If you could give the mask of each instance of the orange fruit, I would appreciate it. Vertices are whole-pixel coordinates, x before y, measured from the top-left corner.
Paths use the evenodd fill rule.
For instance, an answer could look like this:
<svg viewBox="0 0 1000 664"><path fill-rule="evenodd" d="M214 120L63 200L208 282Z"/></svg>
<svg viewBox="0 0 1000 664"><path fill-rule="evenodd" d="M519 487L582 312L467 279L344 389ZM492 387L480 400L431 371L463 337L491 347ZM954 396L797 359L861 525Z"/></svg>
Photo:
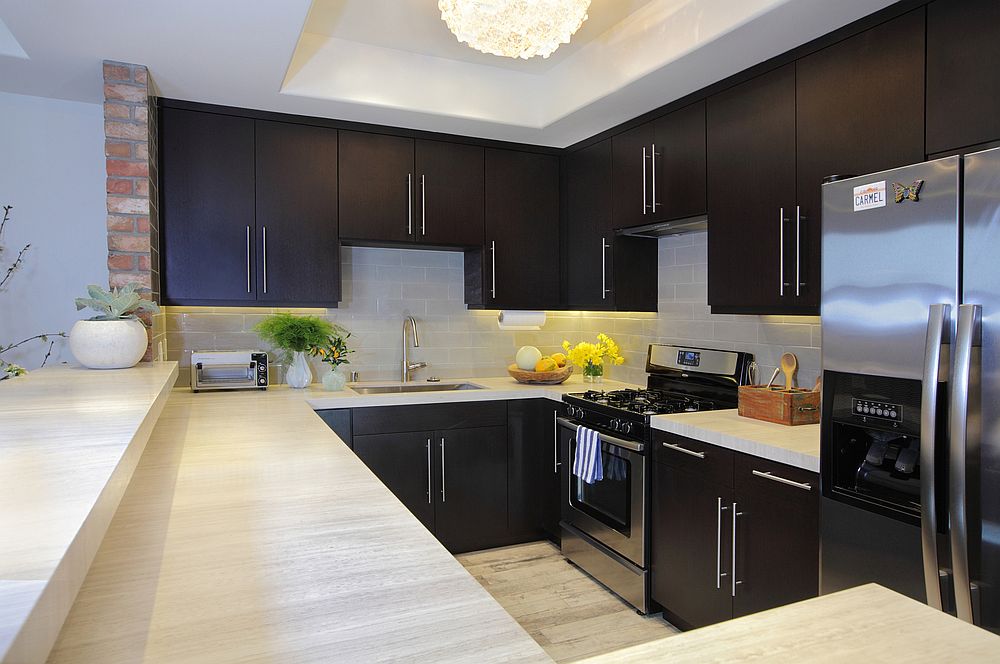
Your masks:
<svg viewBox="0 0 1000 664"><path fill-rule="evenodd" d="M535 372L546 372L558 370L558 365L554 359L550 357L542 357L536 364L534 368Z"/></svg>

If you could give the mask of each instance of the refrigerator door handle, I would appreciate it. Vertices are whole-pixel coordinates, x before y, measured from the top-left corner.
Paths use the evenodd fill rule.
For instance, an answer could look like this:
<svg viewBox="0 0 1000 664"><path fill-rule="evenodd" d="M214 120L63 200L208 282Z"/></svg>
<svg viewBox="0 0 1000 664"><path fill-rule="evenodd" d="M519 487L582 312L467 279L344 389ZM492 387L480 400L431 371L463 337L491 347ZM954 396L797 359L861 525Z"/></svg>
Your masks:
<svg viewBox="0 0 1000 664"><path fill-rule="evenodd" d="M935 487L935 453L936 445L938 390L941 380L942 346L950 342L949 335L951 312L950 304L941 304L930 305L928 317L922 387L920 423L921 529L923 570L928 605L939 610L943 610L937 550L937 511Z"/></svg>
<svg viewBox="0 0 1000 664"><path fill-rule="evenodd" d="M955 598L958 619L973 624L971 581L968 560L968 528L966 508L967 493L966 489L968 434L968 423L970 387L970 378L972 370L973 349L979 342L979 328L981 317L981 305L961 304L959 308L955 347L949 415L950 444L949 457L949 511L951 554L954 577Z"/></svg>

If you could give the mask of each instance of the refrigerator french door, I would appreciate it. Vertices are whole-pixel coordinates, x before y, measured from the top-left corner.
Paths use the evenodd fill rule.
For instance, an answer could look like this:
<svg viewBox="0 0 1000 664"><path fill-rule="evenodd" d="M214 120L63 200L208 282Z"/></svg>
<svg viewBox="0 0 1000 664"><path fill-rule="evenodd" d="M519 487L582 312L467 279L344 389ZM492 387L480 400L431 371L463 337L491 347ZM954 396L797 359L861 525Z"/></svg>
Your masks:
<svg viewBox="0 0 1000 664"><path fill-rule="evenodd" d="M1000 148L961 157L951 157L823 185L823 415L821 423L821 593L874 581L992 630L1000 629L1000 378Z"/></svg>

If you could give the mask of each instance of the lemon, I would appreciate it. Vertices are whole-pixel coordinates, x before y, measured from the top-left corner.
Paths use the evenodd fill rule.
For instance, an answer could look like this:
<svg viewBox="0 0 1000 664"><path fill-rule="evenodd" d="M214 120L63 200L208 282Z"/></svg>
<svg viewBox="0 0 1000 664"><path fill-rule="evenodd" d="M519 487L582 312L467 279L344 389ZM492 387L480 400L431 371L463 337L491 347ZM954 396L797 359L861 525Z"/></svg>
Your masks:
<svg viewBox="0 0 1000 664"><path fill-rule="evenodd" d="M567 358L566 355L560 352L558 352L551 355L551 359L555 361L558 367L562 368L566 366L567 362Z"/></svg>
<svg viewBox="0 0 1000 664"><path fill-rule="evenodd" d="M535 372L548 372L557 370L558 368L556 361L550 357L541 357L536 364L534 368Z"/></svg>

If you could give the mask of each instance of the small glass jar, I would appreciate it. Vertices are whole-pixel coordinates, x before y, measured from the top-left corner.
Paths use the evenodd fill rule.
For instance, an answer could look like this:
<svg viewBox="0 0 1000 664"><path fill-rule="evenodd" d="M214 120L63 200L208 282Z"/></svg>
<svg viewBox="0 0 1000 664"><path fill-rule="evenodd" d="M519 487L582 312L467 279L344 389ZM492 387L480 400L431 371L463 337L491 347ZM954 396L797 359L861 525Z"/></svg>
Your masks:
<svg viewBox="0 0 1000 664"><path fill-rule="evenodd" d="M326 391L340 391L345 389L347 378L340 370L339 366L334 366L323 376L322 381L323 386Z"/></svg>
<svg viewBox="0 0 1000 664"><path fill-rule="evenodd" d="M585 383L601 383L603 379L604 371L603 365L589 362L583 367L583 379Z"/></svg>

